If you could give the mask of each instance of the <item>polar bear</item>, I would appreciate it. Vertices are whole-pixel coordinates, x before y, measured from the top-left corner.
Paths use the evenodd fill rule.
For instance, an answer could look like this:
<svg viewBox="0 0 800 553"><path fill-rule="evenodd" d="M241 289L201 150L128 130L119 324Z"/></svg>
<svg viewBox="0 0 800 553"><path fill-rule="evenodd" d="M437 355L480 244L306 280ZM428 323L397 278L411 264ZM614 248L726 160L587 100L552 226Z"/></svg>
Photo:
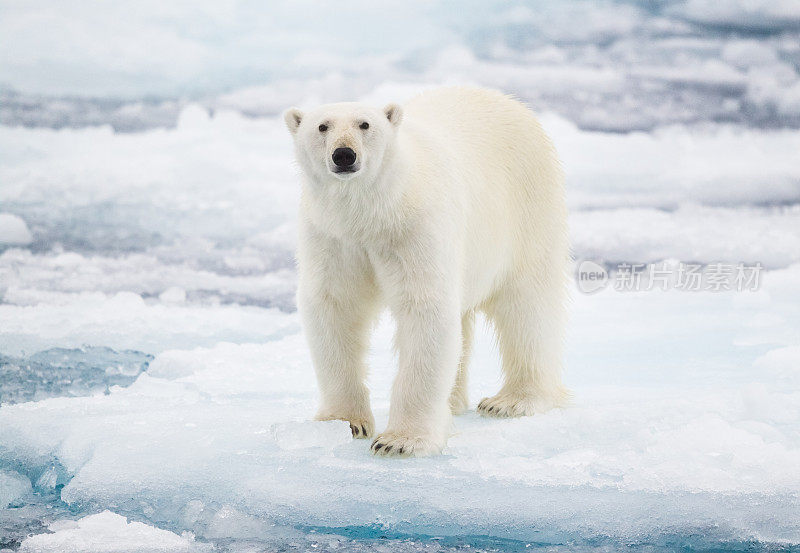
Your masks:
<svg viewBox="0 0 800 553"><path fill-rule="evenodd" d="M530 110L517 101L496 91L458 87L427 91L402 106L390 104L380 110L360 103L329 104L304 113L293 107L283 115L294 140L296 158L303 176L299 222L298 263L298 305L322 397L317 420L348 420L355 438L373 437L375 427L365 380L369 331L382 308L388 307L396 321L395 346L400 367L392 388L388 427L373 440L370 451L380 456L423 456L442 452L450 431L450 415L467 409L467 371L476 310L494 324L502 360L504 383L498 394L480 401L477 412L488 417L514 417L539 413L564 404L568 394L561 381L562 334L564 329L569 252L562 173L553 146Z"/></svg>

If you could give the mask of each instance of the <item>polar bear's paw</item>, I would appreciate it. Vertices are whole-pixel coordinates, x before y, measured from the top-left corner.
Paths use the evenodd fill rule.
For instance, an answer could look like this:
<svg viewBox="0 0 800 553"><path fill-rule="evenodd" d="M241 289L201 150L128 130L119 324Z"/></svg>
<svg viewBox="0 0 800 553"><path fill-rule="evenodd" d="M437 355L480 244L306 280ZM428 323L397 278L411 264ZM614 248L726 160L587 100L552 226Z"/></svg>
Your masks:
<svg viewBox="0 0 800 553"><path fill-rule="evenodd" d="M477 411L480 415L498 418L509 418L514 417L529 416L541 410L536 408L536 403L532 395L521 394L499 394L489 398L485 398L478 404Z"/></svg>
<svg viewBox="0 0 800 553"><path fill-rule="evenodd" d="M348 422L353 437L357 439L365 439L371 437L374 433L374 423L372 418L353 416L322 415L318 414L315 419L320 421L337 420L342 420Z"/></svg>
<svg viewBox="0 0 800 553"><path fill-rule="evenodd" d="M365 439L371 436L374 430L373 425L371 421L363 420L357 420L355 421L350 421L350 429L353 437L359 439Z"/></svg>
<svg viewBox="0 0 800 553"><path fill-rule="evenodd" d="M427 438L415 436L409 436L388 432L378 436L373 442L370 449L373 454L377 456L388 457L422 457L441 453L443 446Z"/></svg>

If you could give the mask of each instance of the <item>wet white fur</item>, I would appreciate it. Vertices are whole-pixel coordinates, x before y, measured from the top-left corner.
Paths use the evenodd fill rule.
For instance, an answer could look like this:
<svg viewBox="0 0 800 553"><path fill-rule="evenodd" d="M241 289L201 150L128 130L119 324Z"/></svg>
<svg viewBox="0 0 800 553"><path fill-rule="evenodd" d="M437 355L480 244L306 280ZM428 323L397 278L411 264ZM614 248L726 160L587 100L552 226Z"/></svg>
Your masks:
<svg viewBox="0 0 800 553"><path fill-rule="evenodd" d="M568 244L562 173L552 145L532 113L522 104L497 92L471 88L447 88L426 92L401 107L392 104L381 110L357 103L329 104L304 114L293 108L284 114L295 141L297 159L304 175L300 211L298 303L319 383L321 403L317 418L349 420L357 437L374 435L374 422L365 381L367 370L365 360L371 328L380 310L387 305L396 320L399 370L393 386L388 427L374 442L372 451L384 455L425 455L441 452L450 431L450 416L467 408L467 367L475 310L484 312L497 331L505 382L498 394L481 402L478 411L489 416L531 415L565 403L567 393L561 382L562 337L565 321ZM336 147L354 148L361 170L348 176L334 175L331 154ZM367 131L358 126L367 121Z"/></svg>

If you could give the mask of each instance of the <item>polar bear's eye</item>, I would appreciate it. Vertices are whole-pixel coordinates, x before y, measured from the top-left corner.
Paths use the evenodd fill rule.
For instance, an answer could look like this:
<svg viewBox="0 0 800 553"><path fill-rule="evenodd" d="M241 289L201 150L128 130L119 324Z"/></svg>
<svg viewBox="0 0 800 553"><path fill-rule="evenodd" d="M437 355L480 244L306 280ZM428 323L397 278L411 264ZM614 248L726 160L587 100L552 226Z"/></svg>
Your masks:
<svg viewBox="0 0 800 553"><path fill-rule="evenodd" d="M365 130L369 129L369 123L367 122L363 122L359 125L360 129Z"/></svg>
<svg viewBox="0 0 800 553"><path fill-rule="evenodd" d="M320 124L318 128L320 132L324 132L328 130L328 126L324 124Z"/></svg>

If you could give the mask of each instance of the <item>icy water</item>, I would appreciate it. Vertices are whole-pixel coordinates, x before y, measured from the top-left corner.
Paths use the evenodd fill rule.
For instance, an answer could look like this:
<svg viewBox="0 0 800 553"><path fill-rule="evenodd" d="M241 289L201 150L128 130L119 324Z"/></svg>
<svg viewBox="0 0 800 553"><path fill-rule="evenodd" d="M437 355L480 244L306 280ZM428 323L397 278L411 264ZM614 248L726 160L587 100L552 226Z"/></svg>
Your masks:
<svg viewBox="0 0 800 553"><path fill-rule="evenodd" d="M0 6L0 488L0 550L93 551L189 551L786 551L800 551L800 292L800 10L794 2L407 2L402 9L373 1L353 4L359 14L345 32L330 23L340 9L308 3L195 2L191 7L141 1L135 10L112 4L63 6L42 2ZM392 461L373 459L344 423L310 421L316 402L314 378L295 311L294 245L298 189L290 141L278 113L289 105L309 106L327 100L401 101L427 86L470 83L504 89L532 105L556 143L566 171L574 256L608 268L623 263L759 264L763 269L754 290L621 292L613 281L597 294L573 293L565 378L576 398L569 408L522 420L486 421L471 411L456 419L448 446L439 458ZM386 423L393 364L390 320L383 319L372 342L370 387L378 428ZM501 379L490 330L480 331L469 382L471 406L497 390Z"/></svg>
<svg viewBox="0 0 800 553"><path fill-rule="evenodd" d="M106 348L89 347L85 349L69 349L55 348L42 351L28 357L19 358L0 356L0 402L7 404L44 399L48 397L63 396L90 395L97 392L108 393L111 386L124 386L133 382L140 373L146 369L153 356L138 351L125 351L119 352Z"/></svg>

